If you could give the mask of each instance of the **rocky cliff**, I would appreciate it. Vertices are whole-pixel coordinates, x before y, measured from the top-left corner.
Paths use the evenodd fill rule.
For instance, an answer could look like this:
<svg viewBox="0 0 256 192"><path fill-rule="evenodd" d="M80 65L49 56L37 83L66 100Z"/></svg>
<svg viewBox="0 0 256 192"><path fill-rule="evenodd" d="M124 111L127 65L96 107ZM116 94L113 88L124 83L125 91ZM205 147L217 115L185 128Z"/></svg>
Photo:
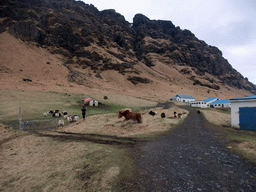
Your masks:
<svg viewBox="0 0 256 192"><path fill-rule="evenodd" d="M48 49L52 54L63 54L66 58L65 66L69 68L71 73L74 66L84 69L89 69L95 72L97 77L101 79L101 72L108 70L115 70L119 72L123 75L128 73L132 75L128 78L133 84L142 83L150 83L151 80L139 77L141 72L136 69L137 63L142 63L149 68L154 69L155 65L160 62L170 67L174 67L195 85L205 86L217 90L224 84L247 90L256 93L256 86L251 83L232 67L224 57L223 59L222 52L216 47L207 45L204 41L197 39L195 35L188 30L182 30L170 21L156 20L152 20L141 14L135 15L132 24L126 21L122 15L113 10L98 11L96 7L84 3L80 1L68 0L3 0L0 4L1 9L0 20L0 33L7 31L15 37Z"/></svg>

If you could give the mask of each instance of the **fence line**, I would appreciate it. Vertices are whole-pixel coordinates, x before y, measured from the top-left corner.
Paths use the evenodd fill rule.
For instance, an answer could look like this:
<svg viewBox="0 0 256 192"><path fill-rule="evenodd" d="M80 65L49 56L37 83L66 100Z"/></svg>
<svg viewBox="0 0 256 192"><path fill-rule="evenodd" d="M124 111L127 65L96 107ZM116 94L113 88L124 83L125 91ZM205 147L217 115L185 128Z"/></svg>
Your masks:
<svg viewBox="0 0 256 192"><path fill-rule="evenodd" d="M22 116L21 107L19 107L18 114L18 129L21 130L25 131L28 130L40 130L53 129L57 127L58 125L58 118L45 120L32 120L22 121ZM15 123L14 124L15 126Z"/></svg>
<svg viewBox="0 0 256 192"><path fill-rule="evenodd" d="M24 120L20 122L19 120L11 121L12 122L4 121L0 121L2 123L9 127L11 127L14 129L18 129L24 131L31 131L48 130L55 129L61 126L59 125L58 121L61 119L57 118L52 118L54 119L40 120ZM66 125L71 123L69 121L64 119L65 126Z"/></svg>
<svg viewBox="0 0 256 192"><path fill-rule="evenodd" d="M58 118L54 118L56 119L46 120L37 120L23 121L21 125L21 130L25 131L42 130L54 129L58 127Z"/></svg>

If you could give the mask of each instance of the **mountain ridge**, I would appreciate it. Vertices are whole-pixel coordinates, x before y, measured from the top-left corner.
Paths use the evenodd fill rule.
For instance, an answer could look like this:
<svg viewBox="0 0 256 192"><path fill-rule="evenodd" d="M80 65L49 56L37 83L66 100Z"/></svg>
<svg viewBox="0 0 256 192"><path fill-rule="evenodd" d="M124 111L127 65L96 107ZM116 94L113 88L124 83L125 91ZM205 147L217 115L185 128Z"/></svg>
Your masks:
<svg viewBox="0 0 256 192"><path fill-rule="evenodd" d="M208 45L203 41L198 39L192 32L186 29L182 30L174 25L171 21L163 20L151 20L147 17L141 14L135 14L132 24L125 20L124 16L112 9L100 11L92 5L85 4L84 2L71 0L55 0L51 1L43 0L37 0L33 1L29 0L4 0L1 4L1 16L0 33L7 31L15 37L27 42L31 42L40 47L48 49L51 54L62 54L65 58L64 66L69 70L69 81L84 84L85 79L83 73L94 73L95 77L104 79L104 71L115 70L136 86L138 83L149 84L154 80L144 76L146 69L166 82L178 83L171 73L166 73L167 69L171 71L181 74L183 78L194 86L199 86L214 90L219 90L223 86L230 86L256 94L256 86L250 82L231 66L226 59L222 57L222 52L216 47ZM75 69L79 69L81 73L76 72L75 79L73 74ZM143 71L138 69L138 65L143 66Z"/></svg>

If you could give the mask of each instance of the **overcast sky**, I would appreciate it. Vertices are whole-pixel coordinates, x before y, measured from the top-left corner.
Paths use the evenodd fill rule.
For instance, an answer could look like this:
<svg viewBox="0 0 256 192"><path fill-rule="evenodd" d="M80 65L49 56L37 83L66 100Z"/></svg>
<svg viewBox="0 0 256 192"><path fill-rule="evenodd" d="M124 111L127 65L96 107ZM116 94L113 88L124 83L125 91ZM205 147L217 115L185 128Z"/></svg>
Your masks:
<svg viewBox="0 0 256 192"><path fill-rule="evenodd" d="M134 15L140 13L152 20L167 20L172 21L175 26L178 26L182 29L187 29L194 33L197 38L204 41L209 45L218 47L222 51L223 55L236 70L249 79L252 83L256 84L256 0L174 0L96 0L82 0L87 4L92 4L100 11L107 9L114 9L119 13L124 16L127 21L132 23Z"/></svg>

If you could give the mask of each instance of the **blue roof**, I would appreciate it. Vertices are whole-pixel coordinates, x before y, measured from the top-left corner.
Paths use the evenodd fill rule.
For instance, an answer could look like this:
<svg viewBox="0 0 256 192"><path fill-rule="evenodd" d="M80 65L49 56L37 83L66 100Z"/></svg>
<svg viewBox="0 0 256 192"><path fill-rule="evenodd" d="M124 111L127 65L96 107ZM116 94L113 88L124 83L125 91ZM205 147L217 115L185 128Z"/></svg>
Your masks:
<svg viewBox="0 0 256 192"><path fill-rule="evenodd" d="M252 99L256 99L256 95L254 95L252 96L241 97L229 99L232 100L241 100Z"/></svg>
<svg viewBox="0 0 256 192"><path fill-rule="evenodd" d="M195 99L193 96L189 95L177 94L176 97L179 97L189 99Z"/></svg>
<svg viewBox="0 0 256 192"><path fill-rule="evenodd" d="M228 99L224 99L222 100L218 100L211 103L212 104L219 104L230 103L230 100Z"/></svg>
<svg viewBox="0 0 256 192"><path fill-rule="evenodd" d="M210 97L212 98L208 98L202 101L209 102L215 99L220 99L217 97Z"/></svg>

